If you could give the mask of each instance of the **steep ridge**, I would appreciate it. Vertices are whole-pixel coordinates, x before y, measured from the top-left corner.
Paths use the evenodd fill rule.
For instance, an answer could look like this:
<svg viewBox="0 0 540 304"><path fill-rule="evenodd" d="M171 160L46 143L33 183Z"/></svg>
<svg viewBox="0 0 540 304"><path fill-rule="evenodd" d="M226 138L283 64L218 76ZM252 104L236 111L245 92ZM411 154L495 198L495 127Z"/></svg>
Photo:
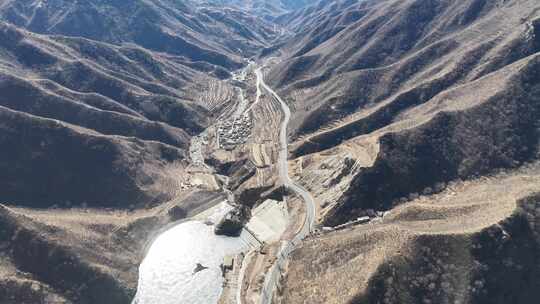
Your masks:
<svg viewBox="0 0 540 304"><path fill-rule="evenodd" d="M26 82L29 87L44 84L39 94L46 94L47 84L58 94L63 94L62 88L76 92L94 94L89 100L96 100L90 105L108 111L118 111L118 103L132 110L126 114L141 112L147 119L160 120L184 128L190 133L198 132L205 123L205 113L202 107L185 100L183 90L178 88L186 88L197 76L197 72L178 65L174 65L153 54L137 48L122 48L78 38L63 38L43 36L19 30L12 26L3 23L1 28L2 42L0 46L2 51L3 85L12 94L23 94L27 93L16 88L22 81L10 76L32 80L32 83ZM181 120L174 116L175 111L179 114L183 112L192 113ZM22 96L12 95L11 99L29 99ZM31 102L40 103L39 98ZM162 112L170 113L168 118ZM175 76L181 74L185 76L176 78ZM10 85L15 87L10 90Z"/></svg>
<svg viewBox="0 0 540 304"><path fill-rule="evenodd" d="M43 207L70 202L77 205L84 203L115 206L144 205L165 199L168 194L149 185L159 185L164 176L156 169L180 161L184 161L191 134L196 134L209 122L205 107L183 97L188 94L194 80L201 79L200 72L135 46L121 47L85 39L34 34L5 23L0 23L0 87L3 92L0 101L2 115L6 120L2 122L2 142L6 147L1 159L4 201L17 204L32 204ZM96 143L95 138L106 139L104 145ZM125 186L119 191L114 191L114 184ZM135 157L127 155L140 153L145 150L143 154ZM123 162L130 159L140 159L135 162ZM129 148L128 142L139 144ZM147 167L139 162L148 160ZM81 162L84 154L89 158ZM170 155L163 159L163 153ZM136 170L141 172L137 178Z"/></svg>
<svg viewBox="0 0 540 304"><path fill-rule="evenodd" d="M292 24L296 34L281 50L284 60L275 67L268 78L285 92L289 92L296 106L298 122L290 132L296 136L317 133L320 125L328 127L357 119L353 113L370 111L377 106L422 89L420 98L408 97L422 104L441 91L476 79L515 61L537 52L539 45L535 34L538 15L537 2L524 0L508 1L399 1L324 1L282 20L283 24ZM357 14L355 18L346 16Z"/></svg>
<svg viewBox="0 0 540 304"><path fill-rule="evenodd" d="M373 166L362 171L354 179L338 205L364 209L387 209L398 203L399 199L413 193L420 193L441 183L459 178L464 179L487 174L499 169L513 168L540 157L540 124L538 118L540 114L540 101L537 93L540 86L538 75L540 68L539 55L535 55L506 68L495 74L472 84L475 90L460 87L456 97L456 90L442 94L433 100L436 105L428 105L406 114L413 127L416 121L428 121L415 128L397 133L391 129L393 125L379 135L380 149L378 157ZM478 94L483 85L488 85L493 95L483 99ZM335 211L351 218L357 214L351 210L337 211L341 206ZM339 216L330 216L333 221L339 221ZM504 82L498 82L504 76L509 78ZM498 89L493 89L492 85L499 85Z"/></svg>
<svg viewBox="0 0 540 304"><path fill-rule="evenodd" d="M311 2L306 0L199 0L199 2L205 3L209 3L213 5L224 5L237 7L250 12L265 19L269 19L272 20L279 16L294 10L307 6Z"/></svg>
<svg viewBox="0 0 540 304"><path fill-rule="evenodd" d="M296 109L290 134L296 141L292 150L294 156L299 157L348 145L367 146L379 152L372 167L353 172L354 179L325 215L326 223L335 225L361 215L368 209L388 209L402 198L457 178L468 178L488 173L498 169L515 167L524 162L538 157L538 101L534 93L537 89L540 6L534 1L410 1L326 1L283 17L282 23L289 22L296 35L280 49L281 59L269 76ZM354 20L344 18L356 11L359 17ZM344 26L338 31L334 31L340 24ZM308 49L299 49L307 45L313 45ZM411 154L398 152L408 150Z"/></svg>
<svg viewBox="0 0 540 304"><path fill-rule="evenodd" d="M293 252L282 280L282 288L278 293L279 303L508 303L532 303L538 296L538 241L538 162L540 158L540 102L538 98L540 65L540 6L537 1L519 0L495 1L470 0L456 1L323 1L276 18L292 32L292 37L270 55L275 63L267 78L294 110L289 135L293 141L291 170L301 184L315 196L320 231L302 244Z"/></svg>
<svg viewBox="0 0 540 304"><path fill-rule="evenodd" d="M268 55L271 69L265 78L291 108L289 135L293 160L283 165L296 183L314 195L315 210L308 210L309 223L315 214L318 228L331 225L311 235L293 251L275 298L282 303L529 303L538 297L539 253L538 209L540 142L540 6L536 0L325 0L314 3L299 0L254 1L232 0L130 0L126 1L0 0L0 147L0 245L0 303L130 303L136 286L137 267L149 233L212 203L220 193L200 189L207 176L218 189L222 180L191 164L187 156L190 139L235 109L239 84L235 79L225 80L249 58ZM272 146L273 118L280 110L269 91L257 97L264 112L252 134L269 133L254 146L237 146L232 152L217 148L224 156L221 173L229 175L228 183L239 202L252 207L261 192L274 188L275 170L264 161L252 163L245 154ZM210 129L199 141L213 141L218 131ZM362 215L371 218L368 225L353 224ZM243 101L258 93L247 87Z"/></svg>
<svg viewBox="0 0 540 304"><path fill-rule="evenodd" d="M47 1L35 0L12 1L6 0L0 2L0 14L4 20L37 33L79 37L116 44L127 43L135 43L150 50L182 56L192 61L203 61L229 69L241 67L241 55L249 55L266 44L273 34L272 29L261 20L238 9L198 5L198 3L191 1L178 2L169 0L153 1L134 0L122 1L117 0L101 1L79 1L51 0ZM254 23L257 26L246 26Z"/></svg>
<svg viewBox="0 0 540 304"><path fill-rule="evenodd" d="M188 153L191 137L204 130L238 98L233 82L228 80L232 72L244 65L244 60L268 45L277 35L274 25L240 7L224 7L192 1L147 0L35 1L1 0L0 6L0 134L0 239L0 302L23 304L46 303L130 303L135 293L139 265L152 234L166 225L213 203L218 182L211 177L208 191L196 181Z"/></svg>
<svg viewBox="0 0 540 304"><path fill-rule="evenodd" d="M59 205L63 206L114 207L126 208L130 205L142 205L161 202L171 198L164 187L159 186L171 177L166 176L166 167L185 162L185 151L154 141L144 141L134 138L115 136L106 136L99 133L55 120L46 119L0 107L0 115L2 119L0 126L1 134L0 141L3 147L0 178L2 185L2 198L7 202L21 206L43 208ZM27 191L30 186L33 191Z"/></svg>

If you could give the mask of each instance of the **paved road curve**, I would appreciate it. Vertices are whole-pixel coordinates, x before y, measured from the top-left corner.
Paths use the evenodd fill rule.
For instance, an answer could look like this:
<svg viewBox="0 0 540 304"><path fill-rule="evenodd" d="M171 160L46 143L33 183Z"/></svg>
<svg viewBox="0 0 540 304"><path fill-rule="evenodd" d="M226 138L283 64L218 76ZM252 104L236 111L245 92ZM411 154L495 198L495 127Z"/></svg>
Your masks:
<svg viewBox="0 0 540 304"><path fill-rule="evenodd" d="M284 116L281 124L279 138L280 144L280 148L278 160L279 172L279 177L285 187L293 191L302 198L306 205L306 216L305 221L300 231L288 242L283 245L275 263L270 270L265 279L261 297L261 304L271 304L273 292L276 288L280 277L280 272L286 261L289 255L294 249L313 229L315 221L315 206L314 199L308 191L300 185L296 183L290 178L288 170L288 146L287 129L291 114L290 109L277 93L265 83L261 66L255 70L257 80L257 84L267 91L280 103Z"/></svg>

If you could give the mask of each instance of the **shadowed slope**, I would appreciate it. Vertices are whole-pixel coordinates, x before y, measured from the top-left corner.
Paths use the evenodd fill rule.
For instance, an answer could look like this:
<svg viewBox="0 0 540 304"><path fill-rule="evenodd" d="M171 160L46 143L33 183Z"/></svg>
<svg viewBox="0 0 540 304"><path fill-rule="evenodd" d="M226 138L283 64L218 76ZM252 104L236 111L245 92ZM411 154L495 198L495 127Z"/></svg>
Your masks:
<svg viewBox="0 0 540 304"><path fill-rule="evenodd" d="M358 119L361 113L375 110L380 105L407 99L408 104L397 111L429 101L435 95L447 89L472 81L540 50L537 35L539 7L535 1L519 0L501 2L495 1L386 1L346 1L322 2L317 6L309 7L292 16L282 17L284 23L292 25L297 35L280 49L283 60L270 72L269 77L290 99L296 108L296 124L291 125L291 134L299 139L322 132L327 128L335 128ZM351 14L357 16L349 21Z"/></svg>
<svg viewBox="0 0 540 304"><path fill-rule="evenodd" d="M90 130L49 119L45 119L0 107L1 129L0 141L3 146L0 179L3 186L1 192L4 200L21 205L42 208L58 204L67 204L94 206L126 207L132 204L144 204L166 200L168 193L158 185L168 178L164 173L164 169L176 162L182 162L185 156L182 150L156 142L146 142L138 139L115 136L105 136Z"/></svg>
<svg viewBox="0 0 540 304"><path fill-rule="evenodd" d="M496 75L479 81L479 86L471 86L476 89L468 91L463 87L434 98L431 104L403 114L403 118L411 121L410 125L404 128L395 122L381 132L375 132L372 136L380 136L380 151L376 160L372 167L361 170L355 178L339 203L335 214L329 217L331 222L339 221L338 212L350 219L357 214L352 210L378 209L388 209L400 198L413 193L419 193L430 187L434 188L437 183L449 181L458 178L466 179L475 176L487 174L497 169L512 168L532 159L536 159L540 150L540 127L538 118L540 114L540 102L538 98L540 62L538 56L532 56L502 71L500 75ZM492 96L484 100L477 95L482 85L498 84L498 89L490 92ZM498 77L505 82L495 82ZM468 101L460 104L457 101Z"/></svg>

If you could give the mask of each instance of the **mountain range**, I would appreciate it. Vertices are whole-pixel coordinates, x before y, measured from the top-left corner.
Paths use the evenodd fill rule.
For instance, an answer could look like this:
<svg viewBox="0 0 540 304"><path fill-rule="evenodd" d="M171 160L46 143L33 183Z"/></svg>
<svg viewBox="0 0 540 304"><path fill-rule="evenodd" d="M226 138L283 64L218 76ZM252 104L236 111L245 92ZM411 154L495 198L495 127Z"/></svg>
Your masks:
<svg viewBox="0 0 540 304"><path fill-rule="evenodd" d="M540 3L535 0L223 0L0 0L0 303L131 303L137 287L137 268L155 234L168 224L194 215L227 196L250 208L269 198L278 200L287 194L291 218L301 223L302 201L280 187L277 171L280 107L269 91L259 92L254 66L259 66L266 81L292 109L288 130L290 176L314 196L317 230L297 245L290 257L274 298L274 303L450 303L479 304L534 303L540 296L540 191ZM226 124L237 125L237 116L252 110L253 129L245 141L231 145L221 142ZM250 304L260 297L261 281L258 273L248 276L240 295ZM276 252L279 243L266 246L264 252ZM273 259L260 255L261 266Z"/></svg>

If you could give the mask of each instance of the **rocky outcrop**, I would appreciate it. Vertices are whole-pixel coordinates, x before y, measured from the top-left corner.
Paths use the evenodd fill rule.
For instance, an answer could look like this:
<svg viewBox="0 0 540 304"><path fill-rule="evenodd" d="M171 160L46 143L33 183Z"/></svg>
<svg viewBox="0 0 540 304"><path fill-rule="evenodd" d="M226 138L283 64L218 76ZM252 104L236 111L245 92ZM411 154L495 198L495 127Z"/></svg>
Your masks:
<svg viewBox="0 0 540 304"><path fill-rule="evenodd" d="M225 216L215 227L215 232L217 235L238 236L241 232L243 227L249 220L251 216L251 212L249 208L245 206L236 206L235 208L225 215Z"/></svg>

